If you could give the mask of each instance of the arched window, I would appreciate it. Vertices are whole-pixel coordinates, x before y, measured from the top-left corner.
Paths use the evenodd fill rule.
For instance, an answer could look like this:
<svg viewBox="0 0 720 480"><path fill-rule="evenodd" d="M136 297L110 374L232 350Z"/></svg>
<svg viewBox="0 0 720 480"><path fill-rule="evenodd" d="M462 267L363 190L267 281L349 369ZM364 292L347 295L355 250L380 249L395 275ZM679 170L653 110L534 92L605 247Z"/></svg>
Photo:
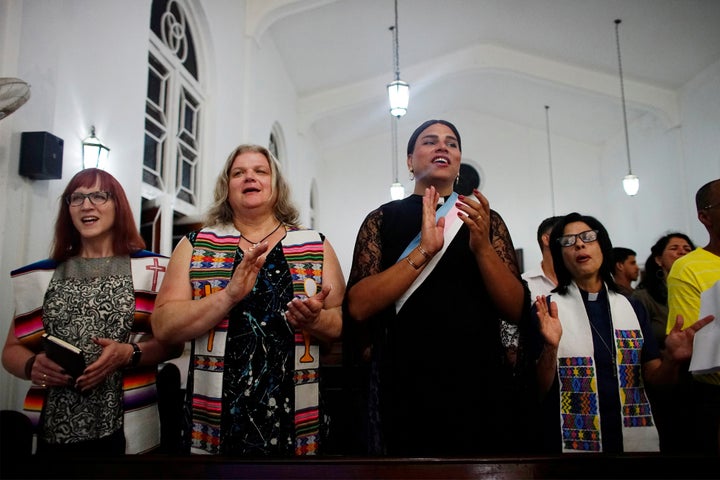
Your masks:
<svg viewBox="0 0 720 480"><path fill-rule="evenodd" d="M151 8L150 41L148 63L148 82L146 102L143 171L142 179L143 183L142 232L149 248L160 253L169 254L173 247L173 225L188 216L198 216L198 172L201 147L201 134L204 97L201 82L200 62L194 39L193 23L183 0L153 0Z"/></svg>
<svg viewBox="0 0 720 480"><path fill-rule="evenodd" d="M283 167L287 168L286 165L285 150L284 139L280 125L276 122L273 126L270 133L268 143L268 149L275 157L280 163Z"/></svg>
<svg viewBox="0 0 720 480"><path fill-rule="evenodd" d="M483 184L483 177L480 168L475 166L473 162L467 159L463 159L463 162L460 167L459 173L459 177L454 187L454 191L463 195L472 195L472 191L476 188L480 189Z"/></svg>

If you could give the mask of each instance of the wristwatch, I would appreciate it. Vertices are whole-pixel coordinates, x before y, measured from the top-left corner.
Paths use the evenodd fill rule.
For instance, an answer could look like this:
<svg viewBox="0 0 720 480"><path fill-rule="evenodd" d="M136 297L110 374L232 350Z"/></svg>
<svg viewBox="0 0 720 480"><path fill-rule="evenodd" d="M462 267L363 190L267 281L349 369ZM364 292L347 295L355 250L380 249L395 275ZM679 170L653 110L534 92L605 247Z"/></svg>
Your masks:
<svg viewBox="0 0 720 480"><path fill-rule="evenodd" d="M131 362L130 366L132 367L136 367L139 363L141 359L142 355L142 351L138 345L138 344L133 342L131 344L133 348L133 352L131 358Z"/></svg>

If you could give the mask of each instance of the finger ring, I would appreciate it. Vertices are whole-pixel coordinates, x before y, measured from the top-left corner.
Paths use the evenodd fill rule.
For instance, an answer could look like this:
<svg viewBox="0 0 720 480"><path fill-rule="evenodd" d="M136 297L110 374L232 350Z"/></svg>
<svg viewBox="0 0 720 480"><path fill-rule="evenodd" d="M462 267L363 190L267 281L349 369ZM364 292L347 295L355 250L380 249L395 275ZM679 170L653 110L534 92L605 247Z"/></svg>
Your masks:
<svg viewBox="0 0 720 480"><path fill-rule="evenodd" d="M45 382L44 381L41 385L42 388L46 388L47 386Z"/></svg>
<svg viewBox="0 0 720 480"><path fill-rule="evenodd" d="M479 213L475 218L475 220L480 220L482 217Z"/></svg>
<svg viewBox="0 0 720 480"><path fill-rule="evenodd" d="M43 373L43 380L45 381L47 378L47 374L45 373Z"/></svg>

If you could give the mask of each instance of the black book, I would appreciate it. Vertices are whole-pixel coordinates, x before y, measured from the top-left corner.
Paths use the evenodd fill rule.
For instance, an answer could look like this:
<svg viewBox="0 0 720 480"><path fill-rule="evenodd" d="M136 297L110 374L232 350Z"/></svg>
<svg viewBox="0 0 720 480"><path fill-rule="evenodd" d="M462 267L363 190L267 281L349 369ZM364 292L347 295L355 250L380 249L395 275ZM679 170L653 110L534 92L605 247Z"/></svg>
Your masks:
<svg viewBox="0 0 720 480"><path fill-rule="evenodd" d="M86 367L86 364L83 351L77 347L55 336L45 333L41 336L46 356L65 369L66 372L74 378L76 378L82 374Z"/></svg>

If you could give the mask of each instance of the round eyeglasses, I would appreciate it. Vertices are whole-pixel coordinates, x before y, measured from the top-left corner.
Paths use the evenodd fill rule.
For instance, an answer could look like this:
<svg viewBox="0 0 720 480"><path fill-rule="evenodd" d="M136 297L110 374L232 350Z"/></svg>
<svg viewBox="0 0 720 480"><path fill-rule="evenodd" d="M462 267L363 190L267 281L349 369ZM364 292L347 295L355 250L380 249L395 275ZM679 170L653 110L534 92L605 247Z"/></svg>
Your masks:
<svg viewBox="0 0 720 480"><path fill-rule="evenodd" d="M560 236L558 239L558 243L563 247L570 247L576 243L577 238L580 238L584 243L588 243L596 241L598 237L598 230L588 230L575 234L571 234Z"/></svg>
<svg viewBox="0 0 720 480"><path fill-rule="evenodd" d="M95 192L91 192L86 194L78 192L74 192L66 197L66 202L71 206L81 206L84 202L87 197L93 205L101 205L106 203L111 196L111 192L101 191L97 191Z"/></svg>

